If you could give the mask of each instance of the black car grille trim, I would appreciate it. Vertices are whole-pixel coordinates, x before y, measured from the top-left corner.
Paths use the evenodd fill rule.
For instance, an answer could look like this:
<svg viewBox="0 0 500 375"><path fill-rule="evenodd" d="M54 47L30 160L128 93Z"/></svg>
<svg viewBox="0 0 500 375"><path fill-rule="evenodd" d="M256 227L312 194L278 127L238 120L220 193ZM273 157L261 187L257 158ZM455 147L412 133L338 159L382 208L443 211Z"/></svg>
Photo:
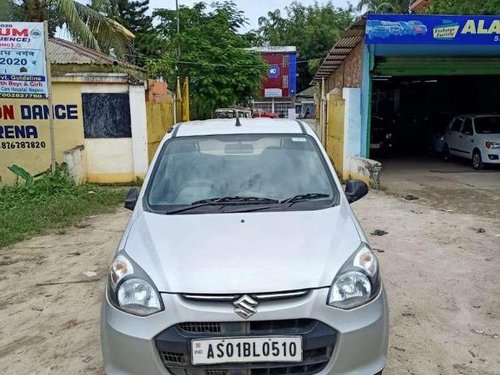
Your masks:
<svg viewBox="0 0 500 375"><path fill-rule="evenodd" d="M167 329L155 337L155 343L161 359L166 369L173 375L281 375L288 374L311 375L321 371L327 364L333 352L337 334L334 329L321 322L311 319L290 319L289 320L263 321L221 322L189 322L181 323ZM303 336L303 361L299 363L267 362L261 363L243 363L208 365L191 365L191 340L197 338L210 338L240 336L244 335L248 336L287 335L287 334Z"/></svg>

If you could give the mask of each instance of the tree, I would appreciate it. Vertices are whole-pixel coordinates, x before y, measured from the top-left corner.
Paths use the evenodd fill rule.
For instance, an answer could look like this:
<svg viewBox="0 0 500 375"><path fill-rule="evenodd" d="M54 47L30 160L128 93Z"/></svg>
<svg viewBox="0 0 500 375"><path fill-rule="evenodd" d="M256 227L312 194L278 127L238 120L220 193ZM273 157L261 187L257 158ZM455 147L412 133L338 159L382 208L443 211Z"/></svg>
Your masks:
<svg viewBox="0 0 500 375"><path fill-rule="evenodd" d="M235 3L226 1L212 4L210 12L204 2L196 3L192 7L180 6L180 33L177 34L176 10L162 9L153 12L159 23L155 28L156 40L161 58L150 58L147 65L153 75L166 77L171 87L175 87L176 76L189 77L191 97L192 118L209 118L215 108L237 105L247 105L257 93L267 68L258 54L245 50L250 44L238 31L246 22L243 13L237 9Z"/></svg>
<svg viewBox="0 0 500 375"><path fill-rule="evenodd" d="M358 11L366 11L380 13L408 13L411 0L360 0L357 7Z"/></svg>
<svg viewBox="0 0 500 375"><path fill-rule="evenodd" d="M261 36L267 43L277 46L289 45L296 46L300 60L297 69L299 75L298 82L298 91L307 88L320 64L322 59L328 52L339 38L342 33L354 20L354 11L351 6L345 9L334 7L331 1L321 6L317 3L310 6L306 6L298 2L293 2L285 9L284 16L279 9L271 12L259 19L259 32Z"/></svg>
<svg viewBox="0 0 500 375"><path fill-rule="evenodd" d="M141 65L145 62L145 57L148 53L147 44L151 38L152 24L152 17L147 14L149 7L149 0L129 1L131 0L109 0L105 1L99 0L92 0L90 7L98 11L107 17L119 23L129 30L135 35L134 44L130 46L127 54L130 60Z"/></svg>
<svg viewBox="0 0 500 375"><path fill-rule="evenodd" d="M112 47L119 56L125 54L126 49L128 42L133 36L124 26L93 9L75 0L0 0L2 4L1 8L6 8L9 12L9 20L16 21L41 22L47 20L49 21L49 27L50 35L53 36L56 30L57 26L64 26L72 40L85 46L108 53ZM109 0L98 0L103 3Z"/></svg>
<svg viewBox="0 0 500 375"><path fill-rule="evenodd" d="M476 0L472 1L456 0L434 0L431 4L429 8L423 11L424 13L441 14L449 14L472 15L476 14L481 15L496 15L500 14L500 0Z"/></svg>

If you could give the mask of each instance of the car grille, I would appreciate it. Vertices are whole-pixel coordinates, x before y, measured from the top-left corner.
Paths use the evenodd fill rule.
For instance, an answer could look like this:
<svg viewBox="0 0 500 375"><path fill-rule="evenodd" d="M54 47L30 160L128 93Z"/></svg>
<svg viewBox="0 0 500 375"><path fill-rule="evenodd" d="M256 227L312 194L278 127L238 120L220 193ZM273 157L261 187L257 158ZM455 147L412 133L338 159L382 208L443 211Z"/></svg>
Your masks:
<svg viewBox="0 0 500 375"><path fill-rule="evenodd" d="M310 331L313 327L316 321L309 319L294 319L292 320L260 321L240 322L208 322L182 323L177 325L177 329L183 333L224 333L245 334L249 333L254 334L270 335L275 334L298 334Z"/></svg>
<svg viewBox="0 0 500 375"><path fill-rule="evenodd" d="M278 300L298 298L302 298L307 296L310 292L310 290L295 290L293 291L280 292L266 293L261 293L249 294L252 298L256 299L261 302L264 301ZM183 294L182 297L188 300L200 302L229 302L237 300L242 295L238 294L223 294L211 295L203 294L199 295L195 294Z"/></svg>
<svg viewBox="0 0 500 375"><path fill-rule="evenodd" d="M229 322L191 322L181 323L162 332L155 339L155 343L162 361L167 370L174 375L272 375L295 374L310 375L321 371L327 364L332 354L336 338L336 331L323 323L310 319L290 319L292 320ZM246 363L215 365L207 365L195 366L191 364L191 340L197 338L212 338L238 336L244 336L290 335L301 335L303 339L303 361L299 363L292 363L288 364L268 362L264 363Z"/></svg>
<svg viewBox="0 0 500 375"><path fill-rule="evenodd" d="M196 323L182 323L178 325L178 329L183 332L190 333L218 333L222 332L222 323L214 322L216 323L208 322L200 322Z"/></svg>

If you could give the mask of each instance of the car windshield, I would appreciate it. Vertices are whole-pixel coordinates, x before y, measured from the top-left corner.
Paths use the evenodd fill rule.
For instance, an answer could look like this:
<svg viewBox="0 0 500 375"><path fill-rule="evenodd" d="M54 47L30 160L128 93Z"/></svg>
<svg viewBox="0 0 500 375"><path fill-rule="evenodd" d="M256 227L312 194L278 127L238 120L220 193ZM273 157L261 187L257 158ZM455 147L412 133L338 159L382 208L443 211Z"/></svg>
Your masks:
<svg viewBox="0 0 500 375"><path fill-rule="evenodd" d="M479 117L475 118L475 129L478 134L500 134L500 116L492 116L490 117Z"/></svg>
<svg viewBox="0 0 500 375"><path fill-rule="evenodd" d="M211 212L220 211L222 204L226 209L229 205L234 212L236 208L254 209L259 205L269 206L256 209L282 210L286 207L293 209L317 209L331 206L333 199L337 196L331 176L315 142L311 137L303 135L248 135L232 135L174 138L166 142L157 160L145 193L145 202L150 211L161 213L168 213L173 210L194 205L204 207L191 212L198 213L204 210Z"/></svg>

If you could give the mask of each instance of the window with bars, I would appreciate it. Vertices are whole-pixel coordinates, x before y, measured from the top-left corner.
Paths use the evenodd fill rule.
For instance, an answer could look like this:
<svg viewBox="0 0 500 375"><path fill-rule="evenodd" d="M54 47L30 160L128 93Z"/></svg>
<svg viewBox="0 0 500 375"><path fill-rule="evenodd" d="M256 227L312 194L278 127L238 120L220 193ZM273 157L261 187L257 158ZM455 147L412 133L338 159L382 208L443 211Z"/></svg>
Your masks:
<svg viewBox="0 0 500 375"><path fill-rule="evenodd" d="M282 63L283 67L288 67L289 63L289 55L283 55L283 59Z"/></svg>
<svg viewBox="0 0 500 375"><path fill-rule="evenodd" d="M287 75L283 75L283 80L282 87L285 89L289 88L289 76Z"/></svg>

